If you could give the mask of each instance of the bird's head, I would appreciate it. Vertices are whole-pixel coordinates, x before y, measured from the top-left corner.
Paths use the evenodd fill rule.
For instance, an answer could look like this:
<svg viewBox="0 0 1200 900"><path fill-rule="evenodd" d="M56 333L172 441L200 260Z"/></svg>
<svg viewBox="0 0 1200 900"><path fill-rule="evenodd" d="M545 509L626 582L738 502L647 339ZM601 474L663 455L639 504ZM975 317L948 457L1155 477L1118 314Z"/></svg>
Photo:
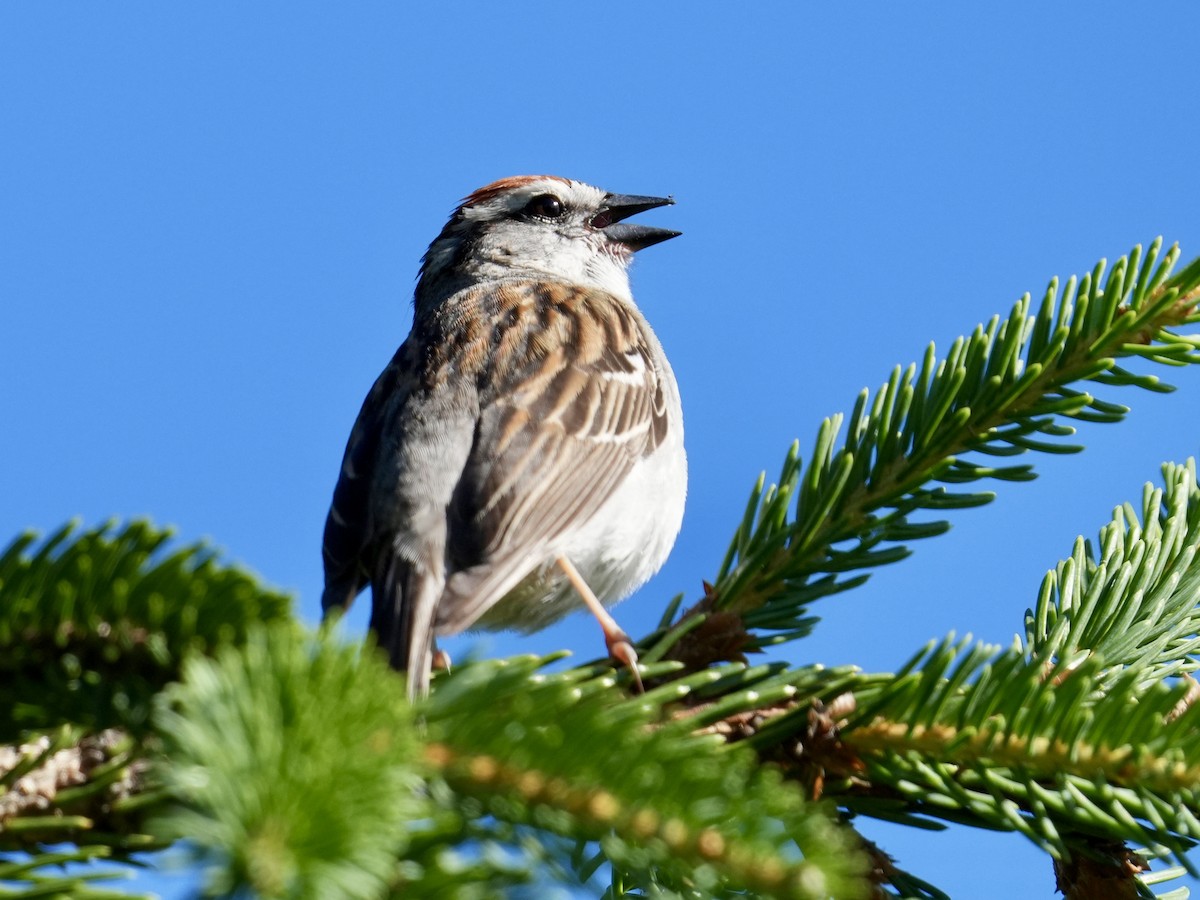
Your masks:
<svg viewBox="0 0 1200 900"><path fill-rule="evenodd" d="M479 189L466 197L424 255L417 291L417 304L434 303L455 291L485 281L509 278L528 278L566 282L600 288L621 297L630 297L627 269L634 252L678 235L678 231L624 222L639 212L674 203L674 199L611 193L584 183L553 176L516 176L500 180Z"/></svg>

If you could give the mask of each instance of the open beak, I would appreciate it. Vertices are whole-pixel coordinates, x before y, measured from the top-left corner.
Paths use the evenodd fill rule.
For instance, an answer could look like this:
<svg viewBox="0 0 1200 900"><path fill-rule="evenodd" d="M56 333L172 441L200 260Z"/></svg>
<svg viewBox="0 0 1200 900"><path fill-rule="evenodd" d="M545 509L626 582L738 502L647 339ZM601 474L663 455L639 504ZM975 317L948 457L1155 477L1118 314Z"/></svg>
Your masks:
<svg viewBox="0 0 1200 900"><path fill-rule="evenodd" d="M620 243L632 251L637 251L680 235L678 231L636 224L623 223L624 219L653 208L674 204L674 199L644 196L615 194L609 193L605 199L605 206L590 220L592 226L603 231L610 240Z"/></svg>

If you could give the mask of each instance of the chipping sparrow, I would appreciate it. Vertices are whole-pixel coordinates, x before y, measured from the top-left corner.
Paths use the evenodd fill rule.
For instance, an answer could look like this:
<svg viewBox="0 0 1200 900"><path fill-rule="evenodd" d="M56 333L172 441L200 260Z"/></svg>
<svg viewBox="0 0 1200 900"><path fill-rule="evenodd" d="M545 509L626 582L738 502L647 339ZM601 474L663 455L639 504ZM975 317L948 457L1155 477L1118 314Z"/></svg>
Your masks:
<svg viewBox="0 0 1200 900"><path fill-rule="evenodd" d="M370 582L373 600L371 625L395 668L408 671L410 696L427 692L435 637L473 628L537 630L584 602L599 617L609 651L636 671L636 655L626 636L604 609L642 585L664 563L680 527L686 492L686 465L679 391L662 347L632 300L627 270L635 251L676 236L679 232L622 222L638 212L673 203L672 199L612 194L576 181L546 175L505 178L472 193L460 205L422 259L412 331L368 394L350 436L324 532L324 608L345 607Z"/></svg>

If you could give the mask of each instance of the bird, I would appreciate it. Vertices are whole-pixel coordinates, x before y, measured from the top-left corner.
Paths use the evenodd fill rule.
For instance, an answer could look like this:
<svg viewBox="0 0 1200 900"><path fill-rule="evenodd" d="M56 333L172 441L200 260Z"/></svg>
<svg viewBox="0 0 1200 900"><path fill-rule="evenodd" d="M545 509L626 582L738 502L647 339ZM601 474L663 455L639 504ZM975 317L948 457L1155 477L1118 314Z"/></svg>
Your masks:
<svg viewBox="0 0 1200 900"><path fill-rule="evenodd" d="M465 196L423 256L415 290L411 331L367 394L350 434L325 524L323 608L327 615L346 608L369 584L372 600L370 627L394 669L407 673L409 698L428 695L437 639L471 629L536 631L583 605L599 619L610 656L627 665L640 687L634 644L605 609L645 583L667 560L681 526L688 487L680 392L663 347L633 300L628 269L636 252L680 235L677 231L625 221L638 213L675 203L674 198L619 194L558 176L514 176L500 179Z"/></svg>

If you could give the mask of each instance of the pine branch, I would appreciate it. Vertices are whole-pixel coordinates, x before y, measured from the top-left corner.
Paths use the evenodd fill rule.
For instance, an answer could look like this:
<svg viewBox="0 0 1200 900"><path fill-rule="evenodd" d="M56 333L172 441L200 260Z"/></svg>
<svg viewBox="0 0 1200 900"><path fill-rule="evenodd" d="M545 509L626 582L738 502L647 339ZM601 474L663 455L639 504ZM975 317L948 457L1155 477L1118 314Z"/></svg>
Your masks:
<svg viewBox="0 0 1200 900"><path fill-rule="evenodd" d="M0 746L0 849L28 852L0 859L0 880L13 884L11 896L113 898L132 895L97 885L114 874L101 869L64 873L55 869L67 863L101 860L165 846L170 840L146 832L145 817L162 795L146 778L146 751L140 739L154 740L147 723L156 693L178 675L181 658L190 650L210 651L223 641L240 638L254 621L282 619L289 615L289 598L267 589L241 569L220 565L213 550L201 544L169 550L170 533L139 521L120 526L111 523L77 534L71 522L39 544L35 533L25 533L0 552L0 740L13 746ZM61 851L63 841L76 844L77 851Z"/></svg>
<svg viewBox="0 0 1200 900"><path fill-rule="evenodd" d="M397 880L397 862L406 847L407 823L429 817L429 804L415 790L423 766L411 712L400 681L374 652L307 637L294 626L282 625L250 632L244 645L221 648L214 659L193 655L184 665L182 683L167 688L154 720L164 745L158 775L178 804L154 825L156 834L187 839L199 857L210 864L209 891L224 894L250 889L263 896L377 897Z"/></svg>
<svg viewBox="0 0 1200 900"><path fill-rule="evenodd" d="M150 895L105 888L101 886L104 881L122 877L125 873L103 865L113 854L111 848L101 845L92 845L69 850L48 851L29 858L7 858L0 853L0 897L13 900L112 900L153 900ZM64 871L66 866L72 866L73 872Z"/></svg>
<svg viewBox="0 0 1200 900"><path fill-rule="evenodd" d="M155 721L165 740L161 778L180 803L155 833L188 838L220 874L209 889L225 893L248 887L270 896L300 891L320 896L377 897L380 891L426 893L446 878L445 866L396 863L424 851L442 853L448 837L470 841L465 823L487 818L524 832L599 841L606 858L646 884L656 881L714 897L743 888L777 897L856 896L862 864L824 814L757 767L752 753L731 751L720 741L692 736L686 726L649 728L655 707L639 701L614 704L611 678L535 675L542 661L528 659L464 667L442 682L423 710L423 728L415 730L401 684L376 654L276 629L218 653L215 660L193 656Z"/></svg>
<svg viewBox="0 0 1200 900"><path fill-rule="evenodd" d="M754 747L763 760L783 765L791 776L848 810L920 827L942 820L1023 833L1058 859L1067 884L1093 884L1095 878L1135 877L1125 851L1105 851L1131 841L1151 848L1150 855L1171 855L1190 868L1185 854L1200 835L1200 685L1185 674L1194 670L1200 613L1200 498L1194 461L1163 467L1164 487L1146 486L1140 511L1122 505L1099 536L1099 556L1080 538L1071 557L1047 575L1035 612L1026 612L1028 640L1005 650L950 638L921 650L896 675L863 675L851 670L725 666L661 687L698 708L692 723ZM1144 878L1129 890L1147 891Z"/></svg>
<svg viewBox="0 0 1200 900"><path fill-rule="evenodd" d="M611 679L579 680L581 673L530 680L532 661L472 667L449 680L435 694L426 712L436 760L450 783L464 793L487 798L487 812L501 818L600 841L607 859L631 877L714 896L738 888L775 897L844 896L855 895L854 878L862 866L822 812L805 804L798 793L781 786L771 770L758 771L752 754L731 751L718 742L691 734L691 722L647 730L656 697L612 705ZM497 717L510 725L497 731Z"/></svg>
<svg viewBox="0 0 1200 900"><path fill-rule="evenodd" d="M836 801L846 811L925 828L942 821L1023 833L1067 867L1085 850L1130 841L1153 848L1153 855L1171 855L1192 871L1185 855L1200 833L1200 719L1189 684L1145 686L1134 669L1111 676L1095 655L1047 667L1016 649L1003 650L948 639L918 655L897 676L869 676L811 668L760 675L744 690L713 704L701 703L691 723L753 748L762 760L780 767L814 794ZM899 873L910 884L903 896L938 896L928 884L916 892L908 873Z"/></svg>
<svg viewBox="0 0 1200 900"><path fill-rule="evenodd" d="M821 695L841 691L825 703L812 695L818 674L806 669L774 676L776 686L792 679L810 685L786 701L777 686L770 703L756 703L756 687L723 708L720 731L755 748L762 758L786 765L791 775L852 811L920 827L928 817L1023 833L1059 859L1069 859L1080 836L1132 841L1169 850L1180 859L1200 833L1200 723L1189 684L1145 686L1135 669L1110 675L1097 657L1067 660L1048 668L1015 648L1004 651L949 639L920 653L896 676L844 676L825 682Z"/></svg>
<svg viewBox="0 0 1200 900"><path fill-rule="evenodd" d="M76 535L70 522L37 546L36 534L28 531L0 553L0 742L17 740L24 729L52 729L65 722L84 725L96 732L116 725L140 731L146 727L153 695L177 675L182 657L190 649L209 651L223 641L240 639L252 623L285 619L290 615L288 597L262 587L254 577L238 568L220 564L213 549L199 543L168 551L169 532L135 520L120 527L112 522Z"/></svg>
<svg viewBox="0 0 1200 900"><path fill-rule="evenodd" d="M1141 524L1132 508L1119 508L1099 539L1104 551L1098 562L1078 540L1073 557L1049 574L1030 622L1029 646L1000 651L949 639L915 657L892 682L857 692L858 711L846 720L842 735L868 771L873 788L886 787L926 814L943 805L959 818L964 812L986 826L1018 829L1062 860L1070 858L1074 834L1167 848L1186 866L1185 852L1200 836L1200 715L1194 708L1200 692L1189 678L1179 682L1171 676L1194 669L1200 592L1200 502L1194 462L1164 466L1165 488L1145 490Z"/></svg>
<svg viewBox="0 0 1200 900"><path fill-rule="evenodd" d="M1072 555L1045 576L1035 610L1026 612L1026 651L1035 659L1050 661L1095 653L1105 660L1113 674L1123 668L1136 669L1146 685L1196 670L1200 638L1200 561L1200 497L1194 459L1182 465L1163 465L1164 487L1146 484L1140 513L1127 503L1115 509L1112 522L1101 530L1098 543L1102 551L1098 559L1089 541L1077 540Z"/></svg>
<svg viewBox="0 0 1200 900"><path fill-rule="evenodd" d="M165 843L142 832L140 810L154 793L146 793L145 764L132 741L114 729L90 736L68 726L15 747L0 747L0 884L0 897L72 896L97 900L130 895L96 887L96 883L117 874L97 867L68 874L55 870L69 863L85 863L124 857L129 853L161 848ZM62 844L75 843L77 850L63 851Z"/></svg>
<svg viewBox="0 0 1200 900"><path fill-rule="evenodd" d="M934 483L958 485L982 480L1025 481L1035 477L1029 465L989 465L961 458L971 452L1002 458L1030 451L1068 453L1082 449L1059 440L1074 432L1061 418L1098 422L1118 422L1128 410L1071 386L1082 381L1168 392L1171 388L1150 375L1136 375L1116 365L1116 359L1136 357L1176 366L1200 362L1200 336L1181 336L1170 329L1200 321L1200 259L1168 281L1180 253L1174 246L1157 266L1161 241L1155 241L1143 262L1140 246L1116 263L1102 289L1103 262L1081 280L1071 278L1063 290L1052 280L1035 315L1026 294L1003 321L998 317L955 342L946 358L939 360L931 344L920 367L898 368L873 398L866 390L858 397L842 447L834 449L843 417L828 418L819 431L810 464L804 467L795 444L787 456L778 483L765 488L761 476L710 593L691 613L722 611L738 614L746 628L770 632L741 642L748 649L806 634L813 624L805 609L814 600L860 585L868 576L847 574L903 559L909 552L905 542L941 534L950 526L946 520L911 521L912 513L979 506L991 501L992 493L951 491ZM657 643L675 643L682 635L672 634Z"/></svg>
<svg viewBox="0 0 1200 900"><path fill-rule="evenodd" d="M43 735L18 747L0 747L0 849L33 849L39 844L66 841L86 842L93 833L110 834L127 830L120 817L138 805L130 800L145 789L145 765L132 741L114 729L88 736L71 727L63 727L54 736ZM156 843L147 836L135 834L117 842L121 850L143 849Z"/></svg>

